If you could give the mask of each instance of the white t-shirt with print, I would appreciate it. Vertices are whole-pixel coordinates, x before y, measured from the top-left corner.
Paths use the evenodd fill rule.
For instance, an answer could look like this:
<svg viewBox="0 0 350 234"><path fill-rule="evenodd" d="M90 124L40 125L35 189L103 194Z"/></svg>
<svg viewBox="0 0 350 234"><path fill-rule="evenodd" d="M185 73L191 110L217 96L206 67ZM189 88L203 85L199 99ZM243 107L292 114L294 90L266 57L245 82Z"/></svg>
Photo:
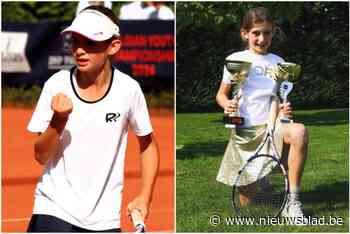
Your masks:
<svg viewBox="0 0 350 234"><path fill-rule="evenodd" d="M66 95L72 100L73 110L60 137L59 153L47 164L35 191L35 201L33 213L51 215L83 228L93 230L106 230L120 227L120 214L122 197L124 161L127 142L128 125L139 136L143 136L153 132L144 96L138 83L130 77L116 69L112 73L112 79L107 92L102 98L94 102L89 102L82 99L77 92L76 76L72 69L71 71L60 71L54 74L45 84L35 110L28 126L29 132L44 132L48 126L53 114L50 106L52 97L60 92Z"/></svg>
<svg viewBox="0 0 350 234"><path fill-rule="evenodd" d="M256 54L249 50L239 51L228 56L225 60L237 60L251 62L252 64L249 73L240 90L241 97L239 101L239 108L240 114L244 119L244 127L247 127L259 125L267 123L271 101L271 96L276 95L277 87L277 83L269 74L269 69L272 69L278 63L285 62L282 58L274 54L270 53L263 55ZM230 77L232 76L224 66L223 78L222 81L226 84L231 84Z"/></svg>

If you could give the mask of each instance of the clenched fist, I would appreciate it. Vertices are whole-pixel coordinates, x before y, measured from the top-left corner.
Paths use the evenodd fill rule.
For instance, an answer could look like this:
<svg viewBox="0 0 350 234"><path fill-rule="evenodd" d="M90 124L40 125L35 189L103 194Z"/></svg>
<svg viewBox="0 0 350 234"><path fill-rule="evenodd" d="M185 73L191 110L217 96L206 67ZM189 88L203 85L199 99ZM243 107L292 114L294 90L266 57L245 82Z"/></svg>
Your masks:
<svg viewBox="0 0 350 234"><path fill-rule="evenodd" d="M291 118L293 114L293 112L290 102L286 102L288 103L283 103L279 104L279 108L281 113L283 114L281 115L289 118Z"/></svg>
<svg viewBox="0 0 350 234"><path fill-rule="evenodd" d="M71 99L67 96L65 94L59 93L52 98L51 104L51 108L54 112L55 115L60 118L68 118L69 114L71 113L73 109L73 105Z"/></svg>
<svg viewBox="0 0 350 234"><path fill-rule="evenodd" d="M138 210L141 214L142 220L145 220L147 216L148 212L148 206L149 206L147 201L141 197L137 197L129 203L127 207L127 214L130 215L131 215L134 209Z"/></svg>

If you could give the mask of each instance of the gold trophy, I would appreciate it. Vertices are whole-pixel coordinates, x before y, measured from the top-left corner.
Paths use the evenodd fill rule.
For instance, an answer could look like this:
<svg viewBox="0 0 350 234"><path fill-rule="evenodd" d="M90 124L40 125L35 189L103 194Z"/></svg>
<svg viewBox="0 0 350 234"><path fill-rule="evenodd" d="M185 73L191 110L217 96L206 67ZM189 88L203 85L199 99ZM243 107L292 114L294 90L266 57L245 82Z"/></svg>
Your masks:
<svg viewBox="0 0 350 234"><path fill-rule="evenodd" d="M277 73L276 77L279 82L279 91L283 104L287 103L287 96L289 95L293 88L293 83L287 80L293 80L297 79L300 75L301 71L301 66L297 64L293 63L285 62L283 63L278 63L277 66ZM289 123L294 121L286 116L282 116L281 118L281 122L284 123Z"/></svg>
<svg viewBox="0 0 350 234"><path fill-rule="evenodd" d="M231 73L232 97L232 98L237 100L238 98L238 93L248 74L252 63L248 62L235 60L226 60L225 62L225 66L227 70ZM244 118L240 117L239 111L238 111L230 113L224 115L223 120L224 123L226 128L235 128L237 124L238 125L243 125L244 123Z"/></svg>

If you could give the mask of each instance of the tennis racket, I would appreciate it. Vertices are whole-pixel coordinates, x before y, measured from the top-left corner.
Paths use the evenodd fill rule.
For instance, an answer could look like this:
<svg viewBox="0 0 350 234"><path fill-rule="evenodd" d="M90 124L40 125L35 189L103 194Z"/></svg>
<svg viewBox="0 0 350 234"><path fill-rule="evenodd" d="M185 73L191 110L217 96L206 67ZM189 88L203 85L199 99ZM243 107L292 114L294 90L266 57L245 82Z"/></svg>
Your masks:
<svg viewBox="0 0 350 234"><path fill-rule="evenodd" d="M141 214L139 210L137 209L133 209L131 213L131 218L135 229L135 233L143 233L147 230L145 230L146 226L145 225Z"/></svg>
<svg viewBox="0 0 350 234"><path fill-rule="evenodd" d="M240 170L237 177L235 178L232 190L231 204L237 216L246 217L277 217L282 211L287 201L287 197L289 190L289 182L287 172L280 159L274 143L273 132L272 128L268 127L265 137L254 155L250 157ZM272 148L272 154L261 154L260 152L264 146L264 145L269 143Z"/></svg>

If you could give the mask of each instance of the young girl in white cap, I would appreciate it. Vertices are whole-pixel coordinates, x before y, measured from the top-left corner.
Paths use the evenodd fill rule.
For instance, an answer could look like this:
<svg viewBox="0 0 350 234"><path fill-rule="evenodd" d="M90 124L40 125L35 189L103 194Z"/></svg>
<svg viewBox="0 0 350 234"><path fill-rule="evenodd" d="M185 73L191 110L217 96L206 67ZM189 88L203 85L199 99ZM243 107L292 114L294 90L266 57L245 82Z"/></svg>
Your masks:
<svg viewBox="0 0 350 234"><path fill-rule="evenodd" d="M34 145L35 159L44 166L44 171L36 188L33 215L28 228L28 232L73 232L104 231L113 232L120 231L120 217L123 186L123 173L128 127L132 129L137 136L140 146L142 178L139 195L128 204L128 211L139 210L143 219L147 216L159 162L159 155L144 96L138 83L130 77L113 67L111 63L111 57L118 52L121 46L119 30L114 13L107 8L94 6L90 6L79 13L70 26L61 33L71 33L73 40L72 53L77 65L69 71L60 71L52 76L45 84L35 110L28 126L28 130L35 133L39 133Z"/></svg>
<svg viewBox="0 0 350 234"><path fill-rule="evenodd" d="M233 185L233 179L237 174L240 167L239 162L242 162L243 155L249 156L253 154L256 147L252 146L247 150L249 142L260 142L256 141L264 136L265 131L260 131L261 129L265 130L269 120L270 111L273 101L276 100L276 81L269 75L269 71L278 63L285 62L282 58L274 54L269 52L274 32L276 28L271 16L267 9L262 7L258 7L249 10L242 19L241 26L241 37L247 44L247 49L232 54L227 57L227 60L237 60L251 62L251 67L249 73L243 85L240 90L241 95L239 99L229 100L229 94L231 89L230 74L225 67L222 81L216 97L217 103L223 108L225 113L235 112L239 110L240 114L244 119L244 126L237 126L237 135L231 137L222 162L217 178L217 180L225 184ZM290 123L282 124L277 120L275 130L275 140L279 149L281 154L283 143L289 148L288 161L290 188L290 193L288 196L288 201L282 213L283 216L296 218L304 222L305 218L299 197L299 193L301 188L301 179L305 161L307 156L308 137L307 130L303 124L299 123ZM292 110L290 103L280 104L280 115L292 116ZM243 188L240 191L240 199L245 200L250 200L248 188L246 194ZM242 142L244 138L245 149L237 143Z"/></svg>

